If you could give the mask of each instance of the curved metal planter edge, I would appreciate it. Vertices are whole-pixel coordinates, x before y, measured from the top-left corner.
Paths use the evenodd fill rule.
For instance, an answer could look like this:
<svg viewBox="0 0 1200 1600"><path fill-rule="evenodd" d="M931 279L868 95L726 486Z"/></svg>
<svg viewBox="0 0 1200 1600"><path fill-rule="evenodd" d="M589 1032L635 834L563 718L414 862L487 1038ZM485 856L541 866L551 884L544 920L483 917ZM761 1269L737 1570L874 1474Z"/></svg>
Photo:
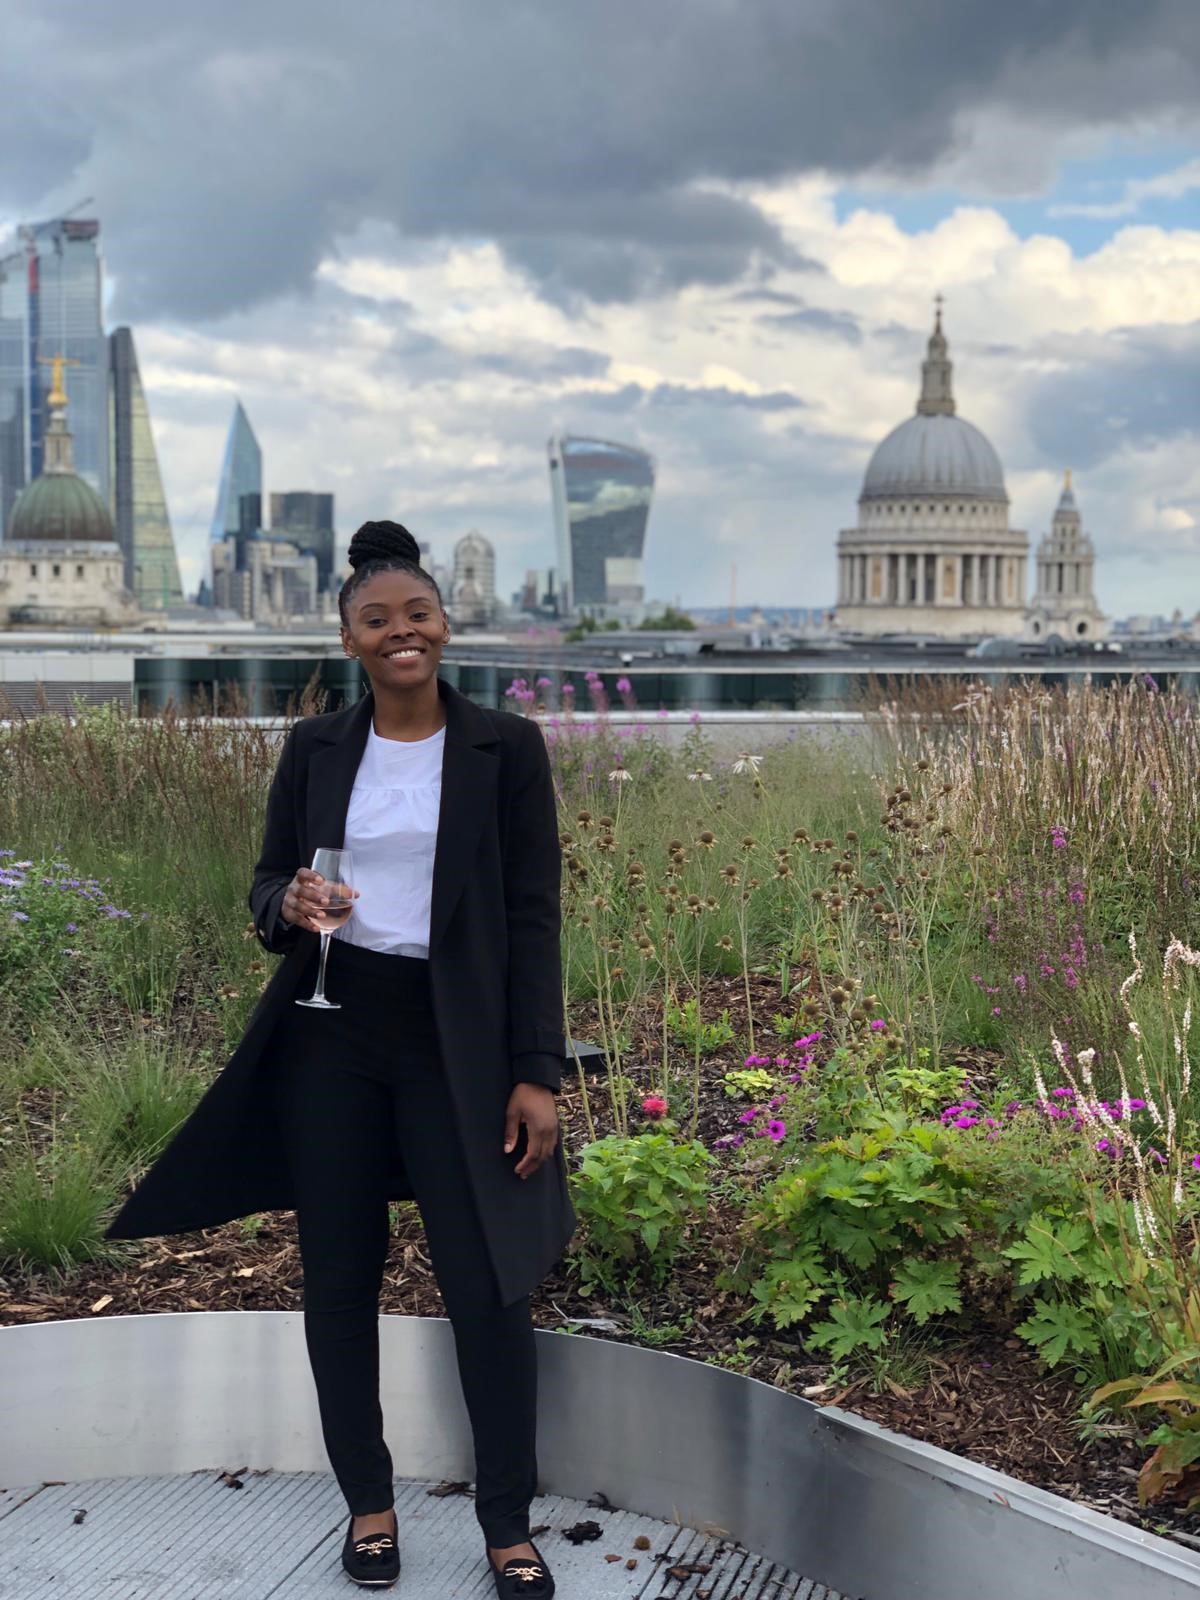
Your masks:
<svg viewBox="0 0 1200 1600"><path fill-rule="evenodd" d="M1048 1600L1072 1591L1096 1600L1179 1600L1200 1590L1200 1555L932 1446L706 1363L625 1344L539 1330L539 1490L586 1499L601 1490L612 1504L728 1536L782 1564L861 1600ZM239 1467L328 1472L299 1312L229 1311L83 1318L0 1329L0 1482L5 1485ZM381 1396L397 1475L432 1479L473 1477L473 1455L450 1325L444 1318L381 1316Z"/></svg>

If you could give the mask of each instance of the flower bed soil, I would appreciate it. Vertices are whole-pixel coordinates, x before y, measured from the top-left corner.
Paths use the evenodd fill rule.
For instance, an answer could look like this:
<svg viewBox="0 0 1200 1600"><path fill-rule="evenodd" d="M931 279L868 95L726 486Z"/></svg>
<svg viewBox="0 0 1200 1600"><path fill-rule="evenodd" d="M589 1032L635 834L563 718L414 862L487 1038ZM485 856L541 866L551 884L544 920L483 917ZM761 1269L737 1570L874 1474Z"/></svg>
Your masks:
<svg viewBox="0 0 1200 1600"><path fill-rule="evenodd" d="M1137 1504L1136 1477L1148 1450L1129 1425L1117 1424L1086 1442L1075 1424L1082 1392L1068 1373L1046 1373L1021 1339L985 1331L929 1356L925 1380L910 1389L885 1376L876 1393L866 1380L835 1390L828 1360L808 1360L798 1339L742 1320L746 1301L714 1287L720 1263L736 1253L738 1207L717 1195L704 1228L706 1252L683 1254L663 1291L638 1300L646 1326L661 1327L692 1317L678 1337L658 1337L652 1347L694 1359L729 1357L738 1371L824 1404L833 1404L1132 1524L1200 1549L1200 1516L1168 1502L1143 1509ZM138 1242L122 1267L86 1263L65 1274L0 1274L0 1326L82 1317L180 1311L298 1309L302 1306L302 1273L292 1212L266 1213L252 1235L241 1224ZM400 1206L379 1302L384 1313L444 1316L415 1205ZM578 1293L575 1275L564 1259L530 1297L536 1326L551 1330L579 1322L587 1335L638 1344L626 1303ZM703 1060L698 1135L707 1144L730 1129L739 1106L723 1093L721 1076L743 1060L734 1046ZM625 1070L648 1092L654 1075L645 1063L658 1060L661 1023L650 1008L637 1022ZM565 1072L560 1106L568 1158L588 1141L582 1098L574 1067ZM740 979L713 978L705 986L703 1014L712 1018L725 1006L743 1038L746 1008ZM781 1009L776 981L751 979L756 1021ZM596 1135L611 1131L603 1073L588 1082ZM572 1031L577 1038L596 1038L586 1006L572 1012ZM33 1091L23 1105L28 1125L36 1132L44 1091ZM997 1064L985 1051L955 1058L982 1075Z"/></svg>

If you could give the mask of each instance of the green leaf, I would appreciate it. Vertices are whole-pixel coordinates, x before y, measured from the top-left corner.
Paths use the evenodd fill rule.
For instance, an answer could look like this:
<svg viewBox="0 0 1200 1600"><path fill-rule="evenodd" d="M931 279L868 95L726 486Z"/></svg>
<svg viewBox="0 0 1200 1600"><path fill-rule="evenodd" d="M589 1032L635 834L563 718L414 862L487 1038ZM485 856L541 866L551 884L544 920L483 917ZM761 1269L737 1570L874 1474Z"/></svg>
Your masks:
<svg viewBox="0 0 1200 1600"><path fill-rule="evenodd" d="M1071 1257L1087 1249L1093 1239L1089 1224L1078 1221L1067 1221L1055 1225L1042 1214L1031 1218L1026 1227L1024 1237L1002 1252L1006 1258L1021 1263L1018 1280L1022 1286L1044 1281L1072 1282L1083 1276L1082 1269Z"/></svg>
<svg viewBox="0 0 1200 1600"><path fill-rule="evenodd" d="M903 1304L919 1325L927 1323L931 1317L962 1309L961 1295L957 1286L961 1268L957 1262L933 1262L907 1259L901 1263L892 1286L893 1298Z"/></svg>
<svg viewBox="0 0 1200 1600"><path fill-rule="evenodd" d="M1064 1301L1052 1302L1036 1297L1034 1314L1016 1328L1017 1333L1035 1346L1048 1365L1056 1366L1071 1349L1081 1356L1093 1353L1099 1348L1099 1339L1094 1320L1086 1310Z"/></svg>
<svg viewBox="0 0 1200 1600"><path fill-rule="evenodd" d="M878 1349L886 1342L887 1334L883 1326L890 1314L890 1308L873 1297L852 1297L832 1307L830 1319L814 1325L807 1342L818 1347L827 1348L834 1359L843 1359L859 1348Z"/></svg>

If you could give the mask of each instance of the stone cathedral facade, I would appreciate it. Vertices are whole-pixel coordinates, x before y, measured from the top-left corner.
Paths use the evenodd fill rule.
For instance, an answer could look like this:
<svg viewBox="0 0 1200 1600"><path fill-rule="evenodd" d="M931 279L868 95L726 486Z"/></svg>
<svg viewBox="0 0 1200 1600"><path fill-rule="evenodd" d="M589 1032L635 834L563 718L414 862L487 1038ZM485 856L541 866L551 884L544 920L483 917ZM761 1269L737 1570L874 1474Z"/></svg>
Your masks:
<svg viewBox="0 0 1200 1600"><path fill-rule="evenodd" d="M1026 634L1029 537L1009 525L1009 505L1000 458L983 433L957 414L950 361L939 308L923 365L921 389L914 415L894 429L872 453L859 498L858 525L839 533L837 623L841 628L865 634L916 633L943 637Z"/></svg>

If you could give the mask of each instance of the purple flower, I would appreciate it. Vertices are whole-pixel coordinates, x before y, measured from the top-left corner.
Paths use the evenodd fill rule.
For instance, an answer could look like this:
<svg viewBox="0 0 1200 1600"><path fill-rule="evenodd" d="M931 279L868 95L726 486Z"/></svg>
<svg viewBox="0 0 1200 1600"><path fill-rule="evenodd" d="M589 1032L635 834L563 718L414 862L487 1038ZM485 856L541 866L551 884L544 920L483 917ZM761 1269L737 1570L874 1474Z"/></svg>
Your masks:
<svg viewBox="0 0 1200 1600"><path fill-rule="evenodd" d="M786 1125L782 1120L776 1119L772 1119L768 1125L767 1131L769 1135L774 1142L778 1142L786 1136Z"/></svg>
<svg viewBox="0 0 1200 1600"><path fill-rule="evenodd" d="M873 1031L879 1031L885 1029L887 1025L885 1019L874 1019L869 1022L869 1028Z"/></svg>
<svg viewBox="0 0 1200 1600"><path fill-rule="evenodd" d="M535 686L538 688L552 687L552 680L544 676L536 678Z"/></svg>
<svg viewBox="0 0 1200 1600"><path fill-rule="evenodd" d="M974 1126L978 1123L979 1119L974 1117L964 1115L954 1119L954 1126L964 1129Z"/></svg>
<svg viewBox="0 0 1200 1600"><path fill-rule="evenodd" d="M631 692L632 685L629 679L623 676L616 680L616 688L619 694L625 695Z"/></svg>
<svg viewBox="0 0 1200 1600"><path fill-rule="evenodd" d="M743 1113L737 1119L739 1123L744 1124L752 1122L758 1115L758 1107L752 1107Z"/></svg>
<svg viewBox="0 0 1200 1600"><path fill-rule="evenodd" d="M1069 1087L1059 1086L1051 1090L1051 1096L1061 1098L1073 1098L1073 1092Z"/></svg>
<svg viewBox="0 0 1200 1600"><path fill-rule="evenodd" d="M13 911L11 914L11 920L18 922L26 922L30 919L26 913L19 911Z"/></svg>
<svg viewBox="0 0 1200 1600"><path fill-rule="evenodd" d="M65 926L65 931L73 933L73 932L77 931L77 925L72 922L68 922Z"/></svg>

